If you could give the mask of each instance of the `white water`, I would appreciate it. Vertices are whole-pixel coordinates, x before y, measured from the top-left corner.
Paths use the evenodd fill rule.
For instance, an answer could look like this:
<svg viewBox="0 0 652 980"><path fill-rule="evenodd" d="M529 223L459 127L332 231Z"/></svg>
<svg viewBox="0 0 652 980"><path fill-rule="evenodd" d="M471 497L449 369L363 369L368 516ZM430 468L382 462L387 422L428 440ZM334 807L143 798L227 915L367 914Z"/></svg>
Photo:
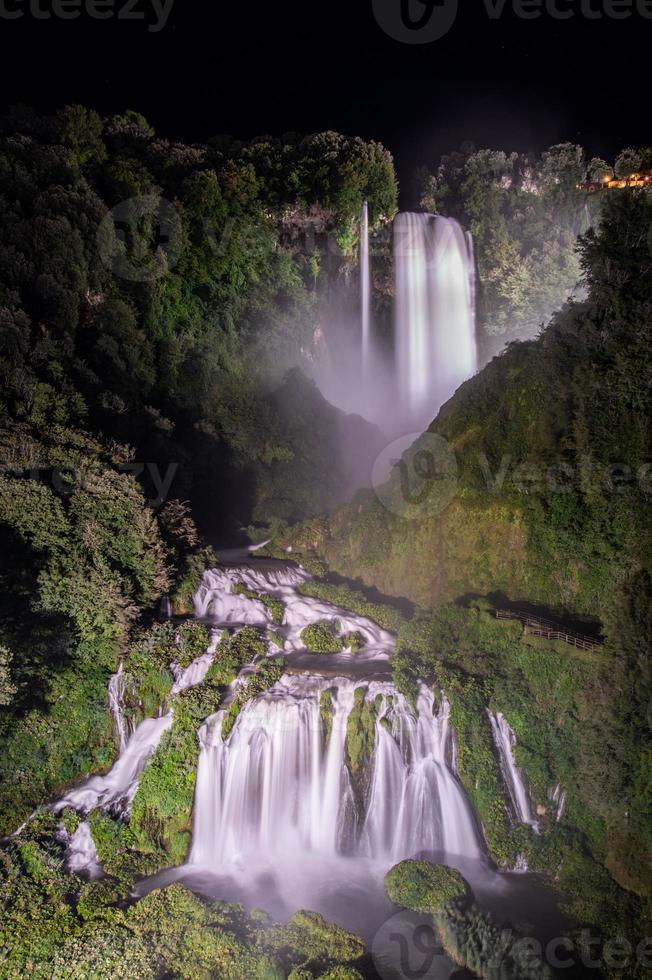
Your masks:
<svg viewBox="0 0 652 980"><path fill-rule="evenodd" d="M158 746L164 732L171 727L173 716L171 711L156 718L145 719L135 730L112 769L106 775L94 776L77 788L72 790L55 805L55 813L69 807L86 814L99 807L123 813L127 812L138 788L138 778Z"/></svg>
<svg viewBox="0 0 652 980"><path fill-rule="evenodd" d="M351 659L358 663L366 660L387 662L394 649L394 636L369 619L341 609L327 602L300 594L296 588L311 578L302 568L278 564L257 569L249 566L223 567L206 572L194 600L196 616L218 624L270 627L284 640L285 654L304 651L305 645L300 636L306 626L324 620L332 621L338 619L343 634L359 631L365 644ZM245 586L249 591L273 596L283 602L285 611L282 625L273 625L270 611L258 600L237 594L233 591L238 585ZM343 653L340 663L348 656Z"/></svg>
<svg viewBox="0 0 652 980"><path fill-rule="evenodd" d="M532 812L530 800L523 774L516 764L513 750L516 744L516 735L504 716L500 712L496 714L488 711L495 743L499 753L502 774L518 821L527 824L538 830L538 824Z"/></svg>
<svg viewBox="0 0 652 980"><path fill-rule="evenodd" d="M119 740L120 753L124 751L127 741L127 725L124 713L124 677L123 664L121 663L116 674L112 675L109 681L108 690L109 707L112 715Z"/></svg>
<svg viewBox="0 0 652 980"><path fill-rule="evenodd" d="M399 402L404 418L416 427L427 427L441 406L463 382L473 375L477 367L475 328L475 265L467 239L458 223L451 219L420 213L402 212L396 217L394 225L394 251L396 271L396 344Z"/></svg>
<svg viewBox="0 0 652 980"><path fill-rule="evenodd" d="M174 712L161 710L158 716L143 720L125 742L116 763L106 775L94 776L72 790L54 805L55 813L69 807L87 815L98 807L122 815L127 815L138 788L139 778L158 746L164 733L172 726ZM176 679L170 693L175 694L203 681L212 661L220 634L217 630L212 636L208 651L183 670L173 663L171 669ZM111 679L109 686L111 703L122 742L125 725L122 709L122 696L124 689L124 681L121 668Z"/></svg>
<svg viewBox="0 0 652 980"><path fill-rule="evenodd" d="M564 815L566 809L567 799L567 795L566 791L562 789L561 785L557 784L550 795L550 799L555 808L556 814L556 822L559 823Z"/></svg>
<svg viewBox="0 0 652 980"><path fill-rule="evenodd" d="M370 365L371 325L370 303L371 295L371 287L369 253L369 227L368 204L366 200L362 206L360 237L360 281L361 303L361 363L363 383L368 380Z"/></svg>
<svg viewBox="0 0 652 980"><path fill-rule="evenodd" d="M65 844L65 860L67 869L73 873L84 874L92 879L100 877L103 873L98 857L90 826L87 821L82 821L74 833L69 835L64 826L60 825L56 835L59 840Z"/></svg>
<svg viewBox="0 0 652 980"><path fill-rule="evenodd" d="M390 683L375 681L364 683L344 677L328 678L311 675L285 675L272 689L244 707L225 743L221 733L225 710L207 720L200 733L201 750L196 795L194 839L189 863L219 871L236 862L276 861L299 850L327 857L348 854L375 859L387 866L422 850L478 860L482 852L468 802L449 766L450 751L449 708L445 698L438 713L433 712L433 693L422 686L415 712ZM380 703L375 722L375 743L369 781L361 809L356 814L345 754L346 728L356 688L363 687L367 701ZM320 695L327 690L332 693L334 710L331 734L327 744L320 714Z"/></svg>

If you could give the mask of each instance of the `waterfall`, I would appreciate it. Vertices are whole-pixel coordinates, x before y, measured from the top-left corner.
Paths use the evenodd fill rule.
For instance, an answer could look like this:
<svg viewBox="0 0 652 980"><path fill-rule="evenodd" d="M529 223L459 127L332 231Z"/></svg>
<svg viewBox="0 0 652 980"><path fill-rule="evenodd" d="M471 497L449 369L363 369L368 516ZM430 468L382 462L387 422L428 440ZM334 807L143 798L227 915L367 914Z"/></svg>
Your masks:
<svg viewBox="0 0 652 980"><path fill-rule="evenodd" d="M65 845L65 863L69 872L86 875L89 879L95 879L101 877L103 873L98 857L90 826L87 821L82 821L73 833L69 834L61 823L56 834L57 839Z"/></svg>
<svg viewBox="0 0 652 980"><path fill-rule="evenodd" d="M519 822L527 824L538 830L538 824L532 813L529 795L526 788L523 774L516 764L513 750L516 743L516 735L502 713L495 714L487 711L491 724L495 743L499 753L502 774L516 815Z"/></svg>
<svg viewBox="0 0 652 980"><path fill-rule="evenodd" d="M226 740L222 738L223 710L206 722L200 734L201 751L196 792L194 837L189 863L218 872L238 862L249 865L264 860L282 867L284 856L302 853L331 859L343 854L380 861L387 868L399 860L425 851L469 859L480 859L481 850L469 804L447 762L450 746L447 701L435 713L432 693L422 685L415 708L388 682L287 674L270 690L244 706ZM368 787L356 809L346 753L347 722L354 705L355 690L362 687L375 712L375 735ZM332 694L333 708L330 737L326 740L319 699L326 690Z"/></svg>
<svg viewBox="0 0 652 980"><path fill-rule="evenodd" d="M109 707L114 720L115 727L118 735L120 751L124 751L127 740L127 726L124 714L124 681L123 664L121 663L116 674L112 675L109 681L108 689Z"/></svg>
<svg viewBox="0 0 652 980"><path fill-rule="evenodd" d="M164 734L173 724L173 711L161 709L157 717L144 719L129 737L125 739L125 727L122 709L122 697L125 688L122 668L109 681L110 701L121 739L120 755L111 770L105 775L94 776L70 791L54 805L54 811L59 812L68 807L86 814L99 807L123 816L128 814L138 788L139 778L158 746ZM213 659L220 633L216 630L212 635L208 651L183 669L172 663L171 668L175 681L171 691L172 696L203 681Z"/></svg>
<svg viewBox="0 0 652 980"><path fill-rule="evenodd" d="M555 819L558 824L561 820L566 810L567 796L566 791L562 789L561 784L557 784L549 794L550 801L555 808L556 814Z"/></svg>
<svg viewBox="0 0 652 980"><path fill-rule="evenodd" d="M98 807L121 813L127 812L137 790L139 777L158 745L165 731L171 727L173 719L172 711L155 718L145 719L136 729L129 739L114 766L106 775L94 776L77 788L72 790L55 805L55 813L69 807L87 814Z"/></svg>
<svg viewBox="0 0 652 980"><path fill-rule="evenodd" d="M361 214L360 245L360 280L361 302L361 364L363 381L368 379L370 363L371 327L370 301L371 295L370 267L369 258L369 231L368 202L364 201Z"/></svg>
<svg viewBox="0 0 652 980"><path fill-rule="evenodd" d="M363 849L372 856L397 862L419 851L443 853L448 857L480 859L480 849L476 830L467 799L451 768L453 750L449 723L450 705L444 696L438 712L434 710L433 693L422 684L414 712L390 685L384 685L381 707L376 722L376 739L372 785L363 833ZM371 684L371 694L376 693L377 686Z"/></svg>
<svg viewBox="0 0 652 980"><path fill-rule="evenodd" d="M306 650L300 634L307 625L322 621L338 621L342 634L359 633L363 641L362 649L348 658L357 663L368 661L386 663L394 651L394 636L369 619L341 609L327 602L301 594L297 589L311 577L306 571L291 565L278 563L259 569L248 566L222 567L206 571L194 601L196 614L199 618L224 625L247 625L273 629L276 635L283 638L285 654ZM284 614L282 625L273 624L270 611L261 600L235 591L243 585L247 592L275 598L283 602Z"/></svg>
<svg viewBox="0 0 652 980"><path fill-rule="evenodd" d="M415 426L424 427L430 423L441 406L463 382L473 375L477 366L475 327L475 269L472 251L461 227L455 220L428 214L401 212L394 222L394 251L396 271L396 347L399 400L403 415Z"/></svg>

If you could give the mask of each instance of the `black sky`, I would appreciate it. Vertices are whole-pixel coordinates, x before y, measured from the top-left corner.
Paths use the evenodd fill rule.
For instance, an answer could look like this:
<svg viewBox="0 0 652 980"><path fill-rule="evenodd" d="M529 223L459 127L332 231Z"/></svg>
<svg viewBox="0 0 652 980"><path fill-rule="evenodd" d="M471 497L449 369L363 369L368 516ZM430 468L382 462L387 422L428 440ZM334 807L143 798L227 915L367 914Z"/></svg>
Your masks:
<svg viewBox="0 0 652 980"><path fill-rule="evenodd" d="M519 20L509 0L500 19L490 19L483 0L460 0L457 20L447 35L431 44L407 45L387 36L375 19L371 0L248 2L241 0L176 0L165 28L155 33L147 30L147 20L37 20L28 12L30 1L47 10L53 0L0 0L5 9L25 11L22 19L0 20L0 96L5 108L20 101L46 111L68 102L80 102L104 112L133 108L143 112L161 135L201 140L221 131L248 138L262 133L311 132L328 128L380 139L395 153L405 190L414 165L435 160L465 140L505 149L536 150L565 139L580 141L593 153L611 156L623 145L649 143L649 66L652 36L652 21L634 13L628 20L588 19L581 14L581 0L556 0L560 8L575 11L573 19L558 20L545 13L538 20ZM151 0L138 0L133 12L145 11L152 23ZM598 11L613 0L582 0ZM128 0L115 0L117 10Z"/></svg>

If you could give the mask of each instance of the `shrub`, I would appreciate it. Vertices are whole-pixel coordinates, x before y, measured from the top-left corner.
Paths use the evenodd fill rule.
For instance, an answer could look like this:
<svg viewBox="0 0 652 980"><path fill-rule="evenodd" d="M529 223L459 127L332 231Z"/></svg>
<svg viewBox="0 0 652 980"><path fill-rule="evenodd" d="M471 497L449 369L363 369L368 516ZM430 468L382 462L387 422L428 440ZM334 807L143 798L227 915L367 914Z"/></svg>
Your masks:
<svg viewBox="0 0 652 980"><path fill-rule="evenodd" d="M301 631L301 639L307 649L312 652L325 654L338 653L342 650L343 641L340 635L340 624L338 620L310 624Z"/></svg>
<svg viewBox="0 0 652 980"><path fill-rule="evenodd" d="M406 860L394 866L385 877L385 885L389 898L396 904L416 912L424 913L440 911L453 903L469 899L469 885L458 871L443 865L435 865L425 861Z"/></svg>

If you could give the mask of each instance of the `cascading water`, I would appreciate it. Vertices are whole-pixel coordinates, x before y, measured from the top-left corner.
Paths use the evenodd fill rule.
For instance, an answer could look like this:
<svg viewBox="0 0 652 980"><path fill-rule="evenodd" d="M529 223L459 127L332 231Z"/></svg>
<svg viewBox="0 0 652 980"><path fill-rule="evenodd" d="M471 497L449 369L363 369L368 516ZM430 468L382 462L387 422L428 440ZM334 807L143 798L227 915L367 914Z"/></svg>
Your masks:
<svg viewBox="0 0 652 980"><path fill-rule="evenodd" d="M371 327L370 303L371 295L370 267L369 258L369 225L368 202L364 201L361 214L360 245L360 271L361 315L361 364L363 383L368 380L370 365Z"/></svg>
<svg viewBox="0 0 652 980"><path fill-rule="evenodd" d="M513 751L516 744L516 735L502 713L488 712L496 746L498 750L504 780L518 821L530 825L536 830L538 826L537 822L533 815L529 796L522 773L516 764Z"/></svg>
<svg viewBox="0 0 652 980"><path fill-rule="evenodd" d="M458 223L452 219L420 213L402 212L396 217L394 225L394 252L396 271L396 346L399 400L404 418L417 427L425 427L431 422L440 407L464 381L473 375L477 367L475 328L475 265L468 241Z"/></svg>
<svg viewBox="0 0 652 980"><path fill-rule="evenodd" d="M287 674L270 690L244 706L227 738L222 737L226 708L207 720L200 733L201 748L196 789L193 846L183 877L206 889L206 875L216 880L215 892L248 902L262 901L279 916L304 905L342 921L342 902L351 916L352 898L358 905L356 927L364 933L367 923L387 915L381 879L391 865L410 856L427 855L467 869L483 867L481 845L470 806L450 767L449 703L444 698L436 712L433 693L422 685L414 709L389 681ZM347 759L347 727L359 688L375 714L373 747L366 774L353 779ZM321 699L327 691L333 708L327 732L322 712Z"/></svg>
<svg viewBox="0 0 652 980"><path fill-rule="evenodd" d="M94 776L69 792L55 804L54 811L59 812L69 807L86 814L99 807L121 815L127 814L138 788L139 777L157 748L165 732L172 726L174 712L161 710L157 717L144 719L135 729L130 736L126 737L126 724L122 703L124 691L124 677L122 666L109 682L109 701L120 740L120 754L115 764L106 775ZM175 681L170 693L174 695L203 681L213 659L220 633L214 631L208 651L184 669L171 665Z"/></svg>
<svg viewBox="0 0 652 980"><path fill-rule="evenodd" d="M140 881L133 891L134 898L178 880L206 897L263 907L280 921L301 908L309 908L370 939L392 912L382 881L390 866L407 857L422 856L458 867L471 883L477 898L500 903L505 887L502 877L488 868L473 812L455 773L456 748L447 697L421 684L412 704L392 684L389 661L395 638L370 620L301 593L308 573L292 565L248 559L249 563L207 571L195 598L196 614L214 628L209 649L184 670L173 664L173 695L203 681L217 651L221 626L235 630L253 623L267 639L270 657L277 655L282 641L286 671L271 689L242 704L234 723L229 709L257 665L246 665L223 697L221 710L206 720L199 730L200 752L195 795L193 840L187 863ZM91 778L53 806L56 813L70 807L87 817L98 806L126 820L143 770L173 720L173 698L157 717L143 720L127 740L111 772ZM89 822L85 818L72 834L61 823L56 835L65 844L68 869L94 877L102 874ZM355 631L362 648L325 656L315 653L307 665L302 628L326 620L343 634ZM122 672L117 673L111 686L116 727L123 723ZM271 622L268 596L283 602L283 623ZM508 768L519 800L519 773ZM497 716L495 729L512 738ZM365 744L355 763L354 744Z"/></svg>
<svg viewBox="0 0 652 980"><path fill-rule="evenodd" d="M127 741L127 723L125 719L123 702L124 698L124 674L122 662L117 672L110 678L108 689L109 706L114 722L119 741L120 751L124 751Z"/></svg>
<svg viewBox="0 0 652 980"><path fill-rule="evenodd" d="M190 862L220 872L235 860L256 861L262 853L271 863L299 850L331 857L345 853L379 860L386 866L423 851L470 859L480 859L480 846L468 802L446 763L449 748L448 705L445 699L438 714L433 713L433 693L422 686L415 712L391 684L376 681L363 686L368 702L378 702L372 763L373 776L362 811L356 814L346 759L346 729L359 681L286 675L273 689L245 707L225 742L222 737L223 710L205 724L200 739L202 747L197 784L194 839ZM327 690L333 694L334 711L330 735L327 742L320 712L320 695Z"/></svg>

